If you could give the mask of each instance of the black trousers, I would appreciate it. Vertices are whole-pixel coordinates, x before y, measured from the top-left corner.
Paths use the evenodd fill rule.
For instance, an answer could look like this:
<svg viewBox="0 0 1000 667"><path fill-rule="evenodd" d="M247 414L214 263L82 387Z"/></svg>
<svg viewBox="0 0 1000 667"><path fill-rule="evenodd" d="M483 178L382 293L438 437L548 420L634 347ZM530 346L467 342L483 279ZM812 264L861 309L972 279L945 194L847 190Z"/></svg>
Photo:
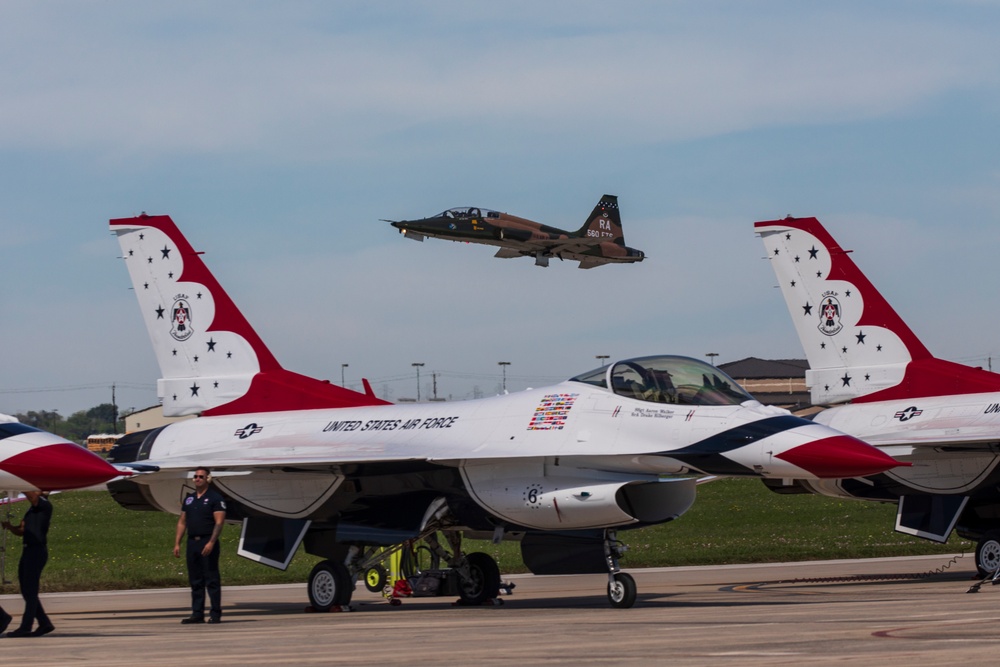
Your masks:
<svg viewBox="0 0 1000 667"><path fill-rule="evenodd" d="M218 541L209 555L205 556L201 553L209 537L205 536L199 539L192 537L188 537L186 556L190 584L192 592L192 616L196 618L204 618L205 596L207 590L210 603L210 617L215 618L221 618L221 581L219 567L219 559L221 546Z"/></svg>
<svg viewBox="0 0 1000 667"><path fill-rule="evenodd" d="M47 548L43 546L27 546L23 549L18 568L18 577L20 589L25 605L24 611L19 629L30 632L36 619L39 627L51 626L51 622L44 610L39 599L41 573L47 562L48 556Z"/></svg>

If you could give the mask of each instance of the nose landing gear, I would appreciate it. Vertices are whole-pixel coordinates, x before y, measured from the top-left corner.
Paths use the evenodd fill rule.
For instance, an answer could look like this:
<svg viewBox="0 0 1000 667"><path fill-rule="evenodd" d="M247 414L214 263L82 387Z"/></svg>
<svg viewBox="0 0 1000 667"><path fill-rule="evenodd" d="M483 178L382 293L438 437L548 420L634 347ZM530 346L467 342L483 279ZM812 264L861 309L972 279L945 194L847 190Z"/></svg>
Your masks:
<svg viewBox="0 0 1000 667"><path fill-rule="evenodd" d="M637 589L635 579L629 574L621 571L617 560L627 550L627 546L616 539L616 531L612 529L605 530L604 543L605 558L608 569L608 588L607 593L610 604L614 607L623 609L632 607L636 601Z"/></svg>

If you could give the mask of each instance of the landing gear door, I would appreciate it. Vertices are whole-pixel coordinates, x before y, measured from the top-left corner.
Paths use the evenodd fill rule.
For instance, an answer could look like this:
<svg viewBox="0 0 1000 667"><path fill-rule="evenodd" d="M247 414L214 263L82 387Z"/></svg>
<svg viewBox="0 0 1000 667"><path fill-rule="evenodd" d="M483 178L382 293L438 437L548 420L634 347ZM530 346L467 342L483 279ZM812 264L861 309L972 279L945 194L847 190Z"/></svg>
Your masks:
<svg viewBox="0 0 1000 667"><path fill-rule="evenodd" d="M901 496L898 504L895 531L942 543L946 542L954 526L965 507L969 497L929 494Z"/></svg>
<svg viewBox="0 0 1000 667"><path fill-rule="evenodd" d="M237 555L283 571L287 569L291 559L309 528L311 524L311 520L295 519L286 519L265 516L244 518Z"/></svg>

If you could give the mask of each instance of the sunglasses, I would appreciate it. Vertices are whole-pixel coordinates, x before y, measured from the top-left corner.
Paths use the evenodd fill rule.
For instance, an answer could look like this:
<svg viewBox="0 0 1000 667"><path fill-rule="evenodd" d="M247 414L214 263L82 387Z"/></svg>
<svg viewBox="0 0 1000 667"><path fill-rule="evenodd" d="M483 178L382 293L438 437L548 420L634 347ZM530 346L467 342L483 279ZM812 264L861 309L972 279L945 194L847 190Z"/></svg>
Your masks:
<svg viewBox="0 0 1000 667"><path fill-rule="evenodd" d="M193 478L196 479L204 479L207 477L204 475L194 475Z"/></svg>

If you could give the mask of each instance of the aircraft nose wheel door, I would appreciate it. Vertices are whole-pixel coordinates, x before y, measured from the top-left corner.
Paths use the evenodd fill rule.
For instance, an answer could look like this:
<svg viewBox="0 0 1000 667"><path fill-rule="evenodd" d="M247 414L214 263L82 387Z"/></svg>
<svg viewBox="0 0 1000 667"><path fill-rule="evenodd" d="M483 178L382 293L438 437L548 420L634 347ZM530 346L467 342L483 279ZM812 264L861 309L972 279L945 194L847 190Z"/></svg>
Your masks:
<svg viewBox="0 0 1000 667"><path fill-rule="evenodd" d="M620 571L618 560L627 547L616 539L616 531L609 529L605 531L604 547L605 556L609 572L607 593L610 604L616 608L631 608L636 601L637 589L635 581L631 575Z"/></svg>
<svg viewBox="0 0 1000 667"><path fill-rule="evenodd" d="M316 564L309 576L308 587L308 595L310 603L316 611L326 612L335 606L347 606L350 602L353 591L353 583L347 567L341 563L329 560L325 560Z"/></svg>

